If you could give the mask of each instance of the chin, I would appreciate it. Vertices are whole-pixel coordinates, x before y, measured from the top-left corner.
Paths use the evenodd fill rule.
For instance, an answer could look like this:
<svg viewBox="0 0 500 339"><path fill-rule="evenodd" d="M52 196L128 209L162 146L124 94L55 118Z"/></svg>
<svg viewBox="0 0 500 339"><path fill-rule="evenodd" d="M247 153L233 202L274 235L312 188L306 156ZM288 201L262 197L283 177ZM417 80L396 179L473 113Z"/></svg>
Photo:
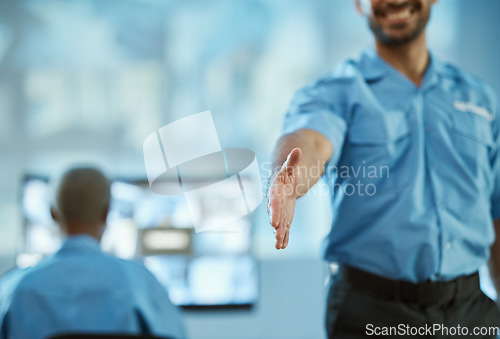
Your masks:
<svg viewBox="0 0 500 339"><path fill-rule="evenodd" d="M409 22L392 23L388 23L383 20L379 20L375 17L369 17L368 23L377 40L388 45L402 45L417 39L425 29L430 13L427 15L416 17Z"/></svg>
<svg viewBox="0 0 500 339"><path fill-rule="evenodd" d="M402 45L408 43L417 39L421 35L424 30L424 26L420 27L414 27L403 29L394 30L396 29L384 30L379 27L373 27L372 32L373 31L377 40L385 44L390 45Z"/></svg>
<svg viewBox="0 0 500 339"><path fill-rule="evenodd" d="M409 42L413 40L417 37L414 33L408 33L406 34L387 34L386 36L386 40L388 43L397 44L401 44Z"/></svg>

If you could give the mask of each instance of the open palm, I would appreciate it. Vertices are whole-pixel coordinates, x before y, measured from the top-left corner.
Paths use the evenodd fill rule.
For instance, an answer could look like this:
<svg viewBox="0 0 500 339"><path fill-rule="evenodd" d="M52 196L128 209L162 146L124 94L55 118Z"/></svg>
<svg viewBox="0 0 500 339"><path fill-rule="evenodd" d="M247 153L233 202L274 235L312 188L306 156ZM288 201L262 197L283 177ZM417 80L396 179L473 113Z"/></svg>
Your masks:
<svg viewBox="0 0 500 339"><path fill-rule="evenodd" d="M268 212L271 225L275 228L276 236L276 249L283 249L287 247L289 240L290 226L293 219L297 196L297 185L300 178L300 172L298 164L301 157L301 148L294 148L290 153L278 173L272 178L268 192Z"/></svg>

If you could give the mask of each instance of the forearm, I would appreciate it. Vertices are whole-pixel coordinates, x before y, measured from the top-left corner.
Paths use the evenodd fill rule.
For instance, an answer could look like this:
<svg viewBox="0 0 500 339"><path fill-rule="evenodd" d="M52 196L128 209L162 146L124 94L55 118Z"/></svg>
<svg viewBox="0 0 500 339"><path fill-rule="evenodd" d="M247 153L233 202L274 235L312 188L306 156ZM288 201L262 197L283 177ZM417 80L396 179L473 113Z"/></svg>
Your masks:
<svg viewBox="0 0 500 339"><path fill-rule="evenodd" d="M292 150L297 147L301 148L302 154L298 167L300 174L297 181L295 190L298 198L310 190L323 174L325 169L325 165L332 155L333 151L333 147L328 139L319 133L311 130L304 129L283 136L279 139L274 152L272 160L273 175L278 172L286 160Z"/></svg>
<svg viewBox="0 0 500 339"><path fill-rule="evenodd" d="M496 237L495 241L492 246L490 252L490 259L488 263L489 270L491 278L498 295L500 296L500 218L494 221Z"/></svg>

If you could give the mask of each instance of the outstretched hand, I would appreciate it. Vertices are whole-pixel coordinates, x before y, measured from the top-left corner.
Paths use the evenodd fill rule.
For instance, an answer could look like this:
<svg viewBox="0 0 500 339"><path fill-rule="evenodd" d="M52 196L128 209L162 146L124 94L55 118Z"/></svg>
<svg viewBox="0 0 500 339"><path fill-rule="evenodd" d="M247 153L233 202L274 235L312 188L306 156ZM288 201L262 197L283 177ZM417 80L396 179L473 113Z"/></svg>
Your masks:
<svg viewBox="0 0 500 339"><path fill-rule="evenodd" d="M271 178L268 190L268 200L267 207L271 225L274 227L276 239L275 249L283 249L287 247L289 240L290 225L293 219L296 200L298 196L297 191L297 187L300 177L299 163L302 152L300 148L294 148L290 153L279 171Z"/></svg>

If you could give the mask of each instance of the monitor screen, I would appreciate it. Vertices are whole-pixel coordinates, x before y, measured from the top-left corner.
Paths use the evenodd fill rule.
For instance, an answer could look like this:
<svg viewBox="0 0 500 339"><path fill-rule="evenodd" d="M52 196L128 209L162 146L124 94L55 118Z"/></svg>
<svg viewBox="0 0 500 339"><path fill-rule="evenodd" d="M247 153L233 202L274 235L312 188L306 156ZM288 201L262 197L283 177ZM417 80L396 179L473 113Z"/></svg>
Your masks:
<svg viewBox="0 0 500 339"><path fill-rule="evenodd" d="M167 289L173 304L185 307L248 307L256 302L258 295L258 277L256 261L250 253L251 241L251 221L249 217L239 219L228 227L216 228L211 231L196 233L183 196L164 196L152 193L146 180L128 180L116 179L111 182L111 201L107 226L102 239L101 246L104 251L125 259L141 260L145 265ZM29 175L25 177L22 184L21 199L22 213L24 222L23 233L17 257L17 265L21 267L31 266L57 251L64 238L49 214L52 197L51 186L48 179L42 176ZM200 202L200 210L206 221L217 220L217 215L231 210L231 197L220 196L210 200Z"/></svg>

